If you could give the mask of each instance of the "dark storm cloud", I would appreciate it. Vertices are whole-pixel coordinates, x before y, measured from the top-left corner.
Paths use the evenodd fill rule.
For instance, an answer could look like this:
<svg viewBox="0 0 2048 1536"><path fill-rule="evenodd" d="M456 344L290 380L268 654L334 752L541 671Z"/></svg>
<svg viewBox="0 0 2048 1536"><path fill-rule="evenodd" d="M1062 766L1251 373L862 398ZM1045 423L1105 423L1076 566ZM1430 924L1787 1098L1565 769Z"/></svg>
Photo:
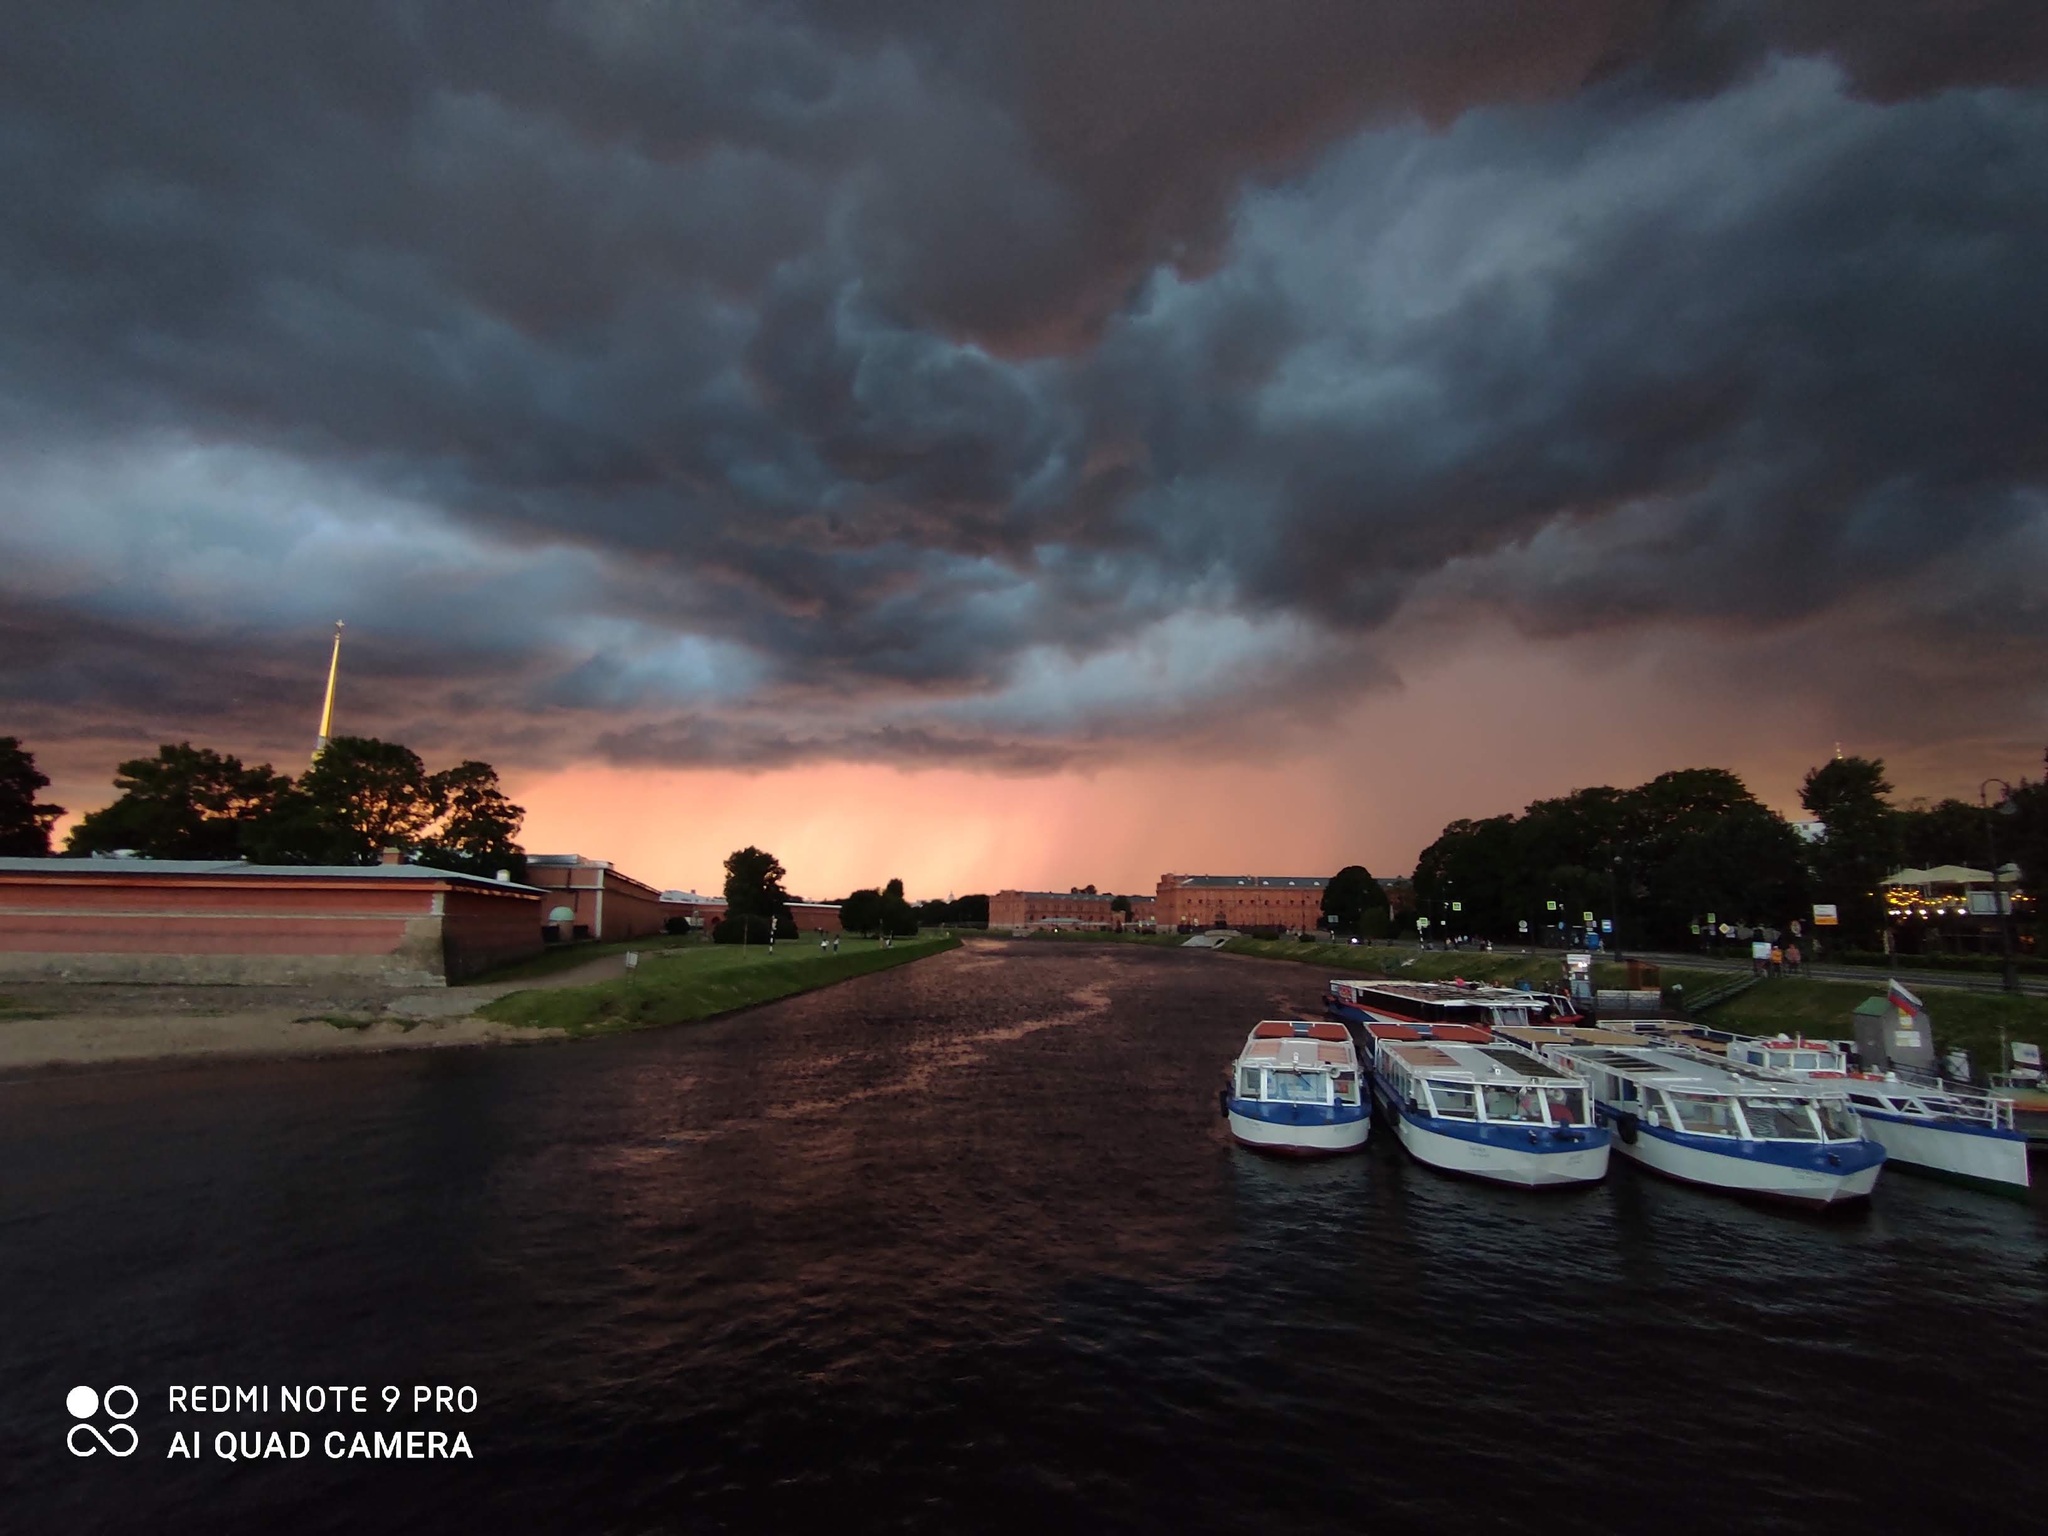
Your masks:
<svg viewBox="0 0 2048 1536"><path fill-rule="evenodd" d="M38 719L235 721L265 740L280 662L347 612L393 729L479 737L540 759L590 739L615 756L770 764L817 756L964 761L1023 771L1320 697L1338 654L1349 687L1390 677L1371 640L1405 613L1484 607L1549 636L1657 624L1800 626L1902 589L1933 558L1966 588L1971 548L2036 550L2048 333L2044 15L2038 6L1671 5L1595 0L1537 8L1504 0L1170 0L751 5L717 0L278 6L19 7L0 67L0 460L1 592L18 605L0 693Z"/></svg>

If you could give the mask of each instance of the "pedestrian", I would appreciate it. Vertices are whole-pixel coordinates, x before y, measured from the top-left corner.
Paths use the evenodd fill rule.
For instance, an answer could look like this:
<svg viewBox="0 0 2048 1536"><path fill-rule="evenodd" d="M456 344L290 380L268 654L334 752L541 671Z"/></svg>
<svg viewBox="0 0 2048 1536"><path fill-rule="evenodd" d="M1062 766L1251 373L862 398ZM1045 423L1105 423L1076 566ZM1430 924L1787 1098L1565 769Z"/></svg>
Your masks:
<svg viewBox="0 0 2048 1536"><path fill-rule="evenodd" d="M1769 973L1773 976L1780 976L1783 972L1784 955L1782 949L1775 944L1770 947L1768 959L1769 965Z"/></svg>
<svg viewBox="0 0 2048 1536"><path fill-rule="evenodd" d="M1789 973L1802 974L1802 954L1797 944L1793 943L1787 946L1784 952L1784 960L1786 969Z"/></svg>

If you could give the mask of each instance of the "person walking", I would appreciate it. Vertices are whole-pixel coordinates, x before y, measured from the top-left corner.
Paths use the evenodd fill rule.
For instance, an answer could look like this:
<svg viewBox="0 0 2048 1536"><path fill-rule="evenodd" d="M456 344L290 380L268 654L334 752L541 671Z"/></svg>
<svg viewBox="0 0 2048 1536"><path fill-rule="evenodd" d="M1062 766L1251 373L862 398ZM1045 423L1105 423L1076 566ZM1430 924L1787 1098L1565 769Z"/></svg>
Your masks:
<svg viewBox="0 0 2048 1536"><path fill-rule="evenodd" d="M1787 973L1792 974L1802 974L1803 958L1799 947L1795 942L1785 947L1784 956L1784 962Z"/></svg>

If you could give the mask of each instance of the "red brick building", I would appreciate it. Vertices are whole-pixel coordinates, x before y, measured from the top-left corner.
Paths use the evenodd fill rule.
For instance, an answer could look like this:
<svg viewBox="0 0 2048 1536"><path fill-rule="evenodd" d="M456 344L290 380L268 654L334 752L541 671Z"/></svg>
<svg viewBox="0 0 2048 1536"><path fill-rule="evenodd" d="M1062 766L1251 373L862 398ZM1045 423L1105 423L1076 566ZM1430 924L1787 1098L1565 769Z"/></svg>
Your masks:
<svg viewBox="0 0 2048 1536"><path fill-rule="evenodd" d="M99 982L274 985L367 982L409 986L438 985L539 952L543 893L530 887L400 863L377 866L262 866L243 863L112 858L0 858L0 976Z"/></svg>
<svg viewBox="0 0 2048 1536"><path fill-rule="evenodd" d="M1153 897L1129 896L1131 911L1129 919L1110 909L1115 897L1112 893L1072 892L1040 892L1005 889L990 897L989 928L1059 927L1105 929L1151 925L1156 904Z"/></svg>
<svg viewBox="0 0 2048 1536"><path fill-rule="evenodd" d="M1269 877L1166 874L1160 877L1157 893L1157 919L1160 927L1277 927L1295 930L1314 929L1321 921L1321 899L1329 877Z"/></svg>
<svg viewBox="0 0 2048 1536"><path fill-rule="evenodd" d="M618 872L611 863L570 854L528 856L527 881L547 892L543 921L557 930L556 937L564 941L575 939L618 940L660 933L668 914L659 891Z"/></svg>

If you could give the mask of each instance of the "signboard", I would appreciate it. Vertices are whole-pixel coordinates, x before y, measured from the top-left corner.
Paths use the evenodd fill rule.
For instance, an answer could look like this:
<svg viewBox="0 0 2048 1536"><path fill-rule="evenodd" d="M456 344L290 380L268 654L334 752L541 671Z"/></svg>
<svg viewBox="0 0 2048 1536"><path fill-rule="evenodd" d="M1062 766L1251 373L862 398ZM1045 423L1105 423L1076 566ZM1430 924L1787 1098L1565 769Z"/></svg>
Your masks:
<svg viewBox="0 0 2048 1536"><path fill-rule="evenodd" d="M1530 926L1529 921L1525 919L1518 922L1518 930L1523 933L1528 933Z"/></svg>
<svg viewBox="0 0 2048 1536"><path fill-rule="evenodd" d="M1695 936L1701 935L1702 930L1700 923L1693 923L1690 928L1691 933Z"/></svg>
<svg viewBox="0 0 2048 1536"><path fill-rule="evenodd" d="M1603 933L1612 933L1613 929L1613 924L1611 919L1602 919L1600 923L1600 928Z"/></svg>
<svg viewBox="0 0 2048 1536"><path fill-rule="evenodd" d="M1996 892L1990 891L1972 890L1967 893L1969 910L1972 915L1989 915L2010 913L2011 909L2011 893L2001 890Z"/></svg>
<svg viewBox="0 0 2048 1536"><path fill-rule="evenodd" d="M2013 1064L2038 1068L2041 1064L2041 1050L2038 1044L2023 1042L2013 1042L2011 1046Z"/></svg>
<svg viewBox="0 0 2048 1536"><path fill-rule="evenodd" d="M1731 925L1724 923L1718 928L1722 937L1732 937L1733 930Z"/></svg>
<svg viewBox="0 0 2048 1536"><path fill-rule="evenodd" d="M1838 908L1836 904L1815 904L1813 908L1813 919L1815 926L1839 926Z"/></svg>
<svg viewBox="0 0 2048 1536"><path fill-rule="evenodd" d="M1590 910L1585 910L1582 915L1583 921L1590 924L1594 921L1594 913Z"/></svg>
<svg viewBox="0 0 2048 1536"><path fill-rule="evenodd" d="M1416 923L1418 929L1425 929L1430 926L1431 920L1426 916L1417 916Z"/></svg>
<svg viewBox="0 0 2048 1536"><path fill-rule="evenodd" d="M1451 910L1455 912L1462 912L1462 902L1454 900L1451 904Z"/></svg>
<svg viewBox="0 0 2048 1536"><path fill-rule="evenodd" d="M1558 908L1558 903L1554 900L1546 900L1546 911L1556 911Z"/></svg>
<svg viewBox="0 0 2048 1536"><path fill-rule="evenodd" d="M1753 960L1767 962L1770 957L1771 946L1768 941L1756 940L1751 945Z"/></svg>
<svg viewBox="0 0 2048 1536"><path fill-rule="evenodd" d="M1717 926L1718 922L1716 913L1708 912L1706 919L1707 925L1711 928Z"/></svg>

